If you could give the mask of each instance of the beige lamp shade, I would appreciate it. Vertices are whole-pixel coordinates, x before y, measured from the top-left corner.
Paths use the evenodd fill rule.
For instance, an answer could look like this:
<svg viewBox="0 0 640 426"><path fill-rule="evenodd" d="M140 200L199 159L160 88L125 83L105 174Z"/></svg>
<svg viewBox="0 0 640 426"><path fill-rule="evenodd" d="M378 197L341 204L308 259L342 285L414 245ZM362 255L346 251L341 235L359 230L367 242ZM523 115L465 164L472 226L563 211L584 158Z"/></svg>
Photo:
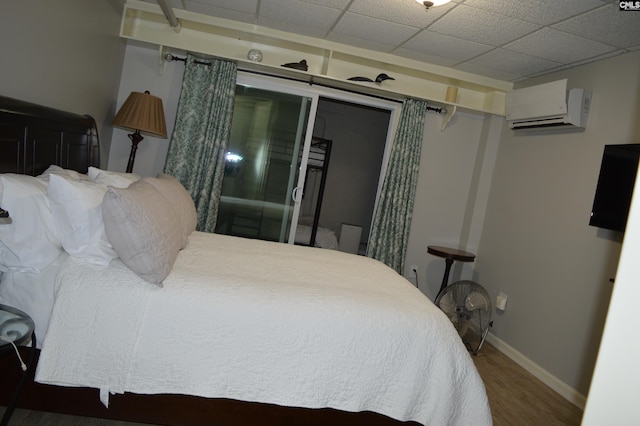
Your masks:
<svg viewBox="0 0 640 426"><path fill-rule="evenodd" d="M122 106L114 118L112 123L114 126L126 129L139 131L140 133L163 138L167 137L165 118L161 99L152 95L147 91L144 93L136 92L132 92Z"/></svg>

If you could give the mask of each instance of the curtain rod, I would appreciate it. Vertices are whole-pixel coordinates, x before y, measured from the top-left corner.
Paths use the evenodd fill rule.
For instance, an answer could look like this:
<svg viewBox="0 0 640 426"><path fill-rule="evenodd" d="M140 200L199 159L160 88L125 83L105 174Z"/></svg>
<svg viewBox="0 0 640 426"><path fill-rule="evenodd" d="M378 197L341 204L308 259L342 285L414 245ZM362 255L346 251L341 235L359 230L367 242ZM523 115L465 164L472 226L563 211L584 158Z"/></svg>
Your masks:
<svg viewBox="0 0 640 426"><path fill-rule="evenodd" d="M306 83L310 85L316 85L329 88L336 89L330 85L316 82L312 79L309 81L299 78L279 76L264 72L252 70L243 69L243 71L259 75L263 75L288 80ZM397 103L402 103L402 101L378 95L364 94L355 90L341 88L338 90L342 90L351 93L368 96L375 98ZM167 52L163 58L169 62L174 61L180 61L186 64L187 58L185 57L179 57ZM436 107L429 105L427 100L427 105L426 107L427 111L433 111L439 114L446 114L448 109L441 107ZM209 66L212 64L204 61L194 60L194 63Z"/></svg>
<svg viewBox="0 0 640 426"><path fill-rule="evenodd" d="M170 53L166 53L164 56L164 59L169 62L174 61L180 61L186 64L187 59L186 57L182 58L174 55ZM194 63L201 65L211 66L211 63L203 61L198 60L194 60Z"/></svg>

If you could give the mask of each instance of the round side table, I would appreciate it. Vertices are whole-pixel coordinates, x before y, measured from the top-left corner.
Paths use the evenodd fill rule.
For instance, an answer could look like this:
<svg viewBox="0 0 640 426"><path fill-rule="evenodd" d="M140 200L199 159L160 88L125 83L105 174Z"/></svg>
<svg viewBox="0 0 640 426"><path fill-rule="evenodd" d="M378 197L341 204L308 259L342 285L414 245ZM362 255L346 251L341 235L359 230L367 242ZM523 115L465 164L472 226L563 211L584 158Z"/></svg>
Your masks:
<svg viewBox="0 0 640 426"><path fill-rule="evenodd" d="M30 316L18 309L5 305L0 304L0 355L10 352L16 353L23 368L22 376L11 400L0 422L1 426L7 425L12 415L19 398L20 393L28 375L28 372L32 365L35 358L36 351L36 338L34 330L34 323ZM25 365L17 352L17 346L28 344L31 341L32 347L28 364Z"/></svg>
<svg viewBox="0 0 640 426"><path fill-rule="evenodd" d="M454 261L467 262L473 262L475 259L475 254L458 249L439 246L428 246L427 251L428 253L445 259L446 265L442 283L438 293L436 299L448 285L450 269Z"/></svg>

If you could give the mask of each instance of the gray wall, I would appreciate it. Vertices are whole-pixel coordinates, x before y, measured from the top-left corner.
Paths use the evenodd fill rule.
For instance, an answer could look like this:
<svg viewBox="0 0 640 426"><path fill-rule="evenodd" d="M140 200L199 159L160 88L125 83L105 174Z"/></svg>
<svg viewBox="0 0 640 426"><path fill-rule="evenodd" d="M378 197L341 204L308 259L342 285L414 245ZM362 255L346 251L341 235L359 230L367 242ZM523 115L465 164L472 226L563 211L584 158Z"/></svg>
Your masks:
<svg viewBox="0 0 640 426"><path fill-rule="evenodd" d="M418 284L421 291L434 300L441 284L445 267L444 259L427 254L427 245L437 245L464 249L477 254L502 122L502 117L458 111L445 129L441 131L442 117L434 113L427 113L426 117L416 194L405 263L405 275L409 276L411 264L418 267ZM456 262L451 271L450 282L462 279L473 279L477 277L476 264Z"/></svg>
<svg viewBox="0 0 640 426"><path fill-rule="evenodd" d="M477 268L481 282L494 296L500 290L510 296L506 313L495 317L493 334L583 395L587 393L613 285L609 281L615 274L621 246L620 234L595 228L588 225L604 144L640 143L640 51L527 81L522 86L569 78L569 86L593 90L592 106L586 130L579 133L516 134L504 125L498 151L486 217L479 249Z"/></svg>
<svg viewBox="0 0 640 426"><path fill-rule="evenodd" d="M106 167L112 131L110 121L113 117L126 44L118 35L124 0L67 0L63 1L7 0L0 4L0 53L3 57L0 69L0 94L80 114L89 114L96 120L101 140L101 163Z"/></svg>

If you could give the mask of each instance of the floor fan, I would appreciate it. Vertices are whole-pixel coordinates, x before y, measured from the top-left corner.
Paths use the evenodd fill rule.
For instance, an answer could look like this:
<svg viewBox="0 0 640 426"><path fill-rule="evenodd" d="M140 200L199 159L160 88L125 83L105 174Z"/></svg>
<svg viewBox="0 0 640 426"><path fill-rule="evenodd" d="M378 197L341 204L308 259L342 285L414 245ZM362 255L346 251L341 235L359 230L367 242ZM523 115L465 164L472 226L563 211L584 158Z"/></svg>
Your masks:
<svg viewBox="0 0 640 426"><path fill-rule="evenodd" d="M472 281L464 280L449 284L434 302L450 319L467 348L472 354L476 355L480 349L492 324L492 303L487 291L479 284Z"/></svg>

